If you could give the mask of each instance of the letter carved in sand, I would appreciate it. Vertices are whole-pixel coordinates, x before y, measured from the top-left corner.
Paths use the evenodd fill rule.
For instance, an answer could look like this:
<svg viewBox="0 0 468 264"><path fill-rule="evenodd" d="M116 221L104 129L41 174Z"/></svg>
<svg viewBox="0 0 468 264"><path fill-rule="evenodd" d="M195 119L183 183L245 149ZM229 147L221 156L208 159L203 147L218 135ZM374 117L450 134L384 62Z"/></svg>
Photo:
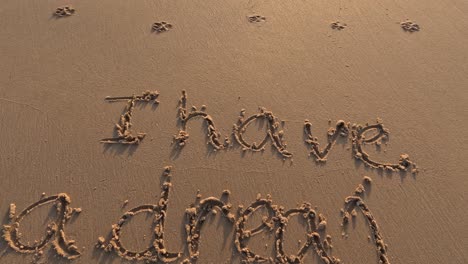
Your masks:
<svg viewBox="0 0 468 264"><path fill-rule="evenodd" d="M65 223L71 218L73 214L81 212L81 208L71 208L69 205L71 201L69 196L64 193L52 196L45 197L29 206L18 214L15 213L16 207L13 203L10 206L10 222L8 225L4 225L3 236L11 248L18 252L34 254L39 258L43 253L44 248L48 245L52 244L57 254L68 259L74 259L80 256L81 254L76 245L74 240L67 239L65 232ZM54 222L49 223L47 228L45 237L32 245L26 244L21 241L20 224L23 219L33 210L43 205L49 204L50 203L55 203L57 211L57 215Z"/></svg>
<svg viewBox="0 0 468 264"><path fill-rule="evenodd" d="M136 96L136 95L125 97L107 97L104 99L110 102L114 102L118 100L128 100L128 101L125 113L121 115L119 123L115 124L115 129L118 136L111 138L107 138L101 139L100 143L111 144L139 144L144 137L145 137L146 133L137 133L137 136L133 135L130 129L132 125L131 121L136 102L143 102L147 103L152 101L155 104L160 104L158 99L159 95L159 91L145 91L142 95Z"/></svg>
<svg viewBox="0 0 468 264"><path fill-rule="evenodd" d="M152 204L142 205L134 208L125 213L119 220L117 224L112 225L112 236L109 243L105 246L105 241L103 237L100 237L97 246L108 251L114 251L121 257L130 260L143 260L156 262L158 261L167 262L171 262L177 259L181 256L181 253L175 252L170 252L166 249L164 241L164 229L165 219L167 215L167 209L169 196L169 192L171 185L170 181L171 177L171 167L169 166L164 169L163 175L164 179L162 187L161 197L158 204ZM133 216L144 212L149 212L154 214L154 237L152 245L148 248L139 252L133 251L126 249L121 240L122 231L125 224L129 222Z"/></svg>
<svg viewBox="0 0 468 264"><path fill-rule="evenodd" d="M258 151L263 151L269 139L271 140L273 146L284 159L288 158L292 158L293 154L286 149L286 145L283 139L284 133L282 130L278 131L279 127L279 121L277 117L273 115L272 111L268 111L264 108L259 108L260 112L245 119L245 109L241 110L238 122L239 123L234 125L233 133L236 140L242 147L245 152L245 150ZM244 139L243 135L247 129L250 123L259 119L263 119L267 121L267 134L263 140L259 143L249 143Z"/></svg>
<svg viewBox="0 0 468 264"><path fill-rule="evenodd" d="M199 111L194 105L189 112L187 106L187 94L185 90L182 90L182 95L179 101L179 119L182 125L182 127L179 131L177 135L174 135L174 140L179 147L184 147L189 138L189 134L187 130L187 124L190 119L197 117L201 117L205 121L207 128L207 135L209 144L213 147L214 151L225 149L229 146L230 142L229 138L225 137L223 141L220 134L216 128L213 118L205 112L206 106L203 105Z"/></svg>
<svg viewBox="0 0 468 264"><path fill-rule="evenodd" d="M201 238L201 230L209 214L215 214L218 212L215 210L220 210L225 217L230 223L234 223L235 219L234 215L230 211L232 205L228 203L227 204L223 202L219 199L214 197L209 197L200 201L198 205L187 208L185 212L187 221L185 228L187 236L187 244L189 251L190 257L184 260L185 263L193 263L197 262L200 254L199 250L199 246Z"/></svg>

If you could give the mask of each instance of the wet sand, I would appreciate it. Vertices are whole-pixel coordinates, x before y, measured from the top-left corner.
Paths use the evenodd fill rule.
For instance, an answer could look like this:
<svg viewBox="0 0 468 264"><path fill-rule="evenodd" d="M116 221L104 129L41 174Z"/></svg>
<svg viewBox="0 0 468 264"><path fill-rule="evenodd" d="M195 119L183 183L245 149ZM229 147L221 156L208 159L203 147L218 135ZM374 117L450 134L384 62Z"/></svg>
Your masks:
<svg viewBox="0 0 468 264"><path fill-rule="evenodd" d="M465 138L468 92L468 22L465 18L468 6L464 1L345 2L341 1L295 2L238 1L232 2L117 1L39 2L8 0L1 4L0 79L0 180L0 208L4 239L0 239L0 263L128 263L140 260L181 263L235 263L261 261L287 263L466 263L467 214L466 209L468 182L465 176L467 151Z"/></svg>

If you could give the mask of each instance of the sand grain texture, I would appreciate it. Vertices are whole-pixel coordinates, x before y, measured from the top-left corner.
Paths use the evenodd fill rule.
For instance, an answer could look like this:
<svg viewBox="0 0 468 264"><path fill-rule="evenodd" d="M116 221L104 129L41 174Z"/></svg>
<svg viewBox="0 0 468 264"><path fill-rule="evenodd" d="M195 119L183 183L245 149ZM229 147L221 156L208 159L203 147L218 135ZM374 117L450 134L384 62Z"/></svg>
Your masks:
<svg viewBox="0 0 468 264"><path fill-rule="evenodd" d="M161 259L203 263L236 263L266 259L296 263L380 263L468 263L468 213L466 209L468 182L466 175L468 96L468 3L464 0L379 2L367 0L357 2L335 1L185 1L151 0L56 1L4 0L0 5L0 210L4 236L13 243L0 239L0 263L129 263L121 256L145 258L146 248ZM67 6L77 11L61 17L55 16L56 8ZM170 187L161 174L165 166L172 166ZM122 232L112 229L125 214L131 221L122 222ZM164 238L150 225L164 222ZM164 221L144 218L164 211ZM129 250L116 252L106 247L111 243ZM333 30L332 22L347 24L342 30ZM125 97L109 103L105 96ZM165 185L170 189L170 196L165 203ZM345 215L349 222L342 227Z"/></svg>

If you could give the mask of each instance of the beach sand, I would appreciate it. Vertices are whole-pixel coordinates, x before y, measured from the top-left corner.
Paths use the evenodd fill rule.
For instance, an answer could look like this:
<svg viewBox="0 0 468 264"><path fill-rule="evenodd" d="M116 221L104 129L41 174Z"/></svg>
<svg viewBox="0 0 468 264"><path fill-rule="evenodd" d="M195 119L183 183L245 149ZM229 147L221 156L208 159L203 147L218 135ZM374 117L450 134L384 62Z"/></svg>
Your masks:
<svg viewBox="0 0 468 264"><path fill-rule="evenodd" d="M342 263L379 263L383 252L389 263L467 263L468 215L466 208L468 181L466 177L468 96L468 3L462 0L436 1L298 1L126 1L3 0L0 6L0 213L5 232L11 235L18 215L29 206L48 196L51 203L36 207L26 215L20 225L21 241L31 245L45 237L49 222L66 223L65 236L77 242L67 245L72 261L58 255L49 242L41 252L23 253L14 251L5 240L0 240L0 263L129 263L112 249L108 253L113 227L125 213L142 205L156 205L124 222L118 239L128 250L141 251L152 246L154 211L164 211L164 244L167 252L181 252L178 263L195 255L187 249L186 208L195 217L218 201L228 207L207 209L206 220L199 234L194 225L187 227L199 253L198 263L239 263L245 257L236 249L236 226L251 229L264 222L273 226L250 238L237 239L247 250L266 258L277 258L275 231L286 231L280 240L286 256L295 255L306 242L316 239L307 229L307 219L313 219L327 256L339 258ZM108 101L106 97L140 97L146 90L159 92L150 102L135 99L130 128L126 119L119 120L129 104L128 100ZM323 161L315 161L322 157L310 153L316 142L320 151L327 146L327 133L340 119L349 131L340 136L342 127L329 133L335 142ZM354 133L360 128L382 123L389 139L368 144L361 143L379 133L375 128L359 140ZM280 217L273 221L266 206L262 207L242 223L240 216L256 200L284 207L273 209ZM310 245L304 255L303 263L325 263ZM115 124L123 125L121 140L140 144L110 144L103 139L116 138ZM167 179L165 166L172 166L168 198L161 203L162 185ZM281 220L291 208L302 208L298 216L289 217L287 228L281 228ZM382 169L369 167L366 153L376 161L396 166ZM364 160L355 157L357 147L365 149ZM181 108L182 92L186 92L186 108ZM305 132L305 119L310 124L311 138ZM345 229L342 225L343 215L351 217ZM192 110L199 114L191 120L187 116ZM371 232L373 220L378 226L378 232ZM256 115L244 128L241 123ZM361 183L365 193L355 192ZM373 182L362 180L367 175Z"/></svg>

